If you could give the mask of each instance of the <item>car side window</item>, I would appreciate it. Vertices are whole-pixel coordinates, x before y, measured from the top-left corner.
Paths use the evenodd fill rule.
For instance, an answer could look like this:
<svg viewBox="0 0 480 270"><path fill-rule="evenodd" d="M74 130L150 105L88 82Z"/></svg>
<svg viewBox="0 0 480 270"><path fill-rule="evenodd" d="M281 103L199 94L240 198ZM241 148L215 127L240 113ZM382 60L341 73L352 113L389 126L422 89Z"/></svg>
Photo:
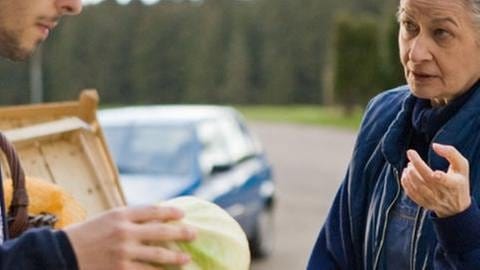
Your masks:
<svg viewBox="0 0 480 270"><path fill-rule="evenodd" d="M238 162L246 157L251 156L255 152L251 141L248 135L243 132L238 122L232 117L228 117L220 120L221 131L224 135L223 136L228 139L226 140L227 148L232 158L233 162Z"/></svg>
<svg viewBox="0 0 480 270"><path fill-rule="evenodd" d="M210 174L214 166L231 164L232 160L227 148L226 143L226 138L222 134L221 128L217 121L213 120L209 120L201 123L197 128L197 135L199 139L202 146L202 150L199 159L200 166L202 171L204 175Z"/></svg>
<svg viewBox="0 0 480 270"><path fill-rule="evenodd" d="M262 152L262 148L261 144L259 140L248 128L243 117L239 114L235 114L235 120L238 125L240 129L242 134L248 142L249 145L251 149L251 153L252 155L257 154Z"/></svg>
<svg viewBox="0 0 480 270"><path fill-rule="evenodd" d="M259 151L255 139L250 133L243 121L234 113L227 113L221 117L217 117L201 123L197 129L198 137L203 147L199 162L203 173L210 174L214 166L232 166L248 158L256 155Z"/></svg>
<svg viewBox="0 0 480 270"><path fill-rule="evenodd" d="M192 155L192 149L191 145L192 137L191 130L187 127L181 126L153 125L151 126L137 126L133 129L132 140L129 146L129 155L136 158L130 160L130 163L135 167L141 170L151 172L162 173L185 174L189 172L188 167L191 165L188 157Z"/></svg>

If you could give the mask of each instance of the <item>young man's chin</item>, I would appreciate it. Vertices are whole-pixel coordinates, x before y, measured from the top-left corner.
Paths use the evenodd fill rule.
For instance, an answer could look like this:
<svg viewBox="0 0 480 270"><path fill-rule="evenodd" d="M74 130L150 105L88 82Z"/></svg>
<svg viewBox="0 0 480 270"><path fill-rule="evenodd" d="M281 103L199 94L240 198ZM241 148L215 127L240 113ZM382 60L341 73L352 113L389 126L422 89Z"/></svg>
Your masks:
<svg viewBox="0 0 480 270"><path fill-rule="evenodd" d="M32 54L32 52L14 52L16 53L1 54L1 56L12 61L19 62L27 60Z"/></svg>
<svg viewBox="0 0 480 270"><path fill-rule="evenodd" d="M37 46L33 46L31 47L18 47L0 48L0 55L12 61L24 61L28 59L34 52Z"/></svg>

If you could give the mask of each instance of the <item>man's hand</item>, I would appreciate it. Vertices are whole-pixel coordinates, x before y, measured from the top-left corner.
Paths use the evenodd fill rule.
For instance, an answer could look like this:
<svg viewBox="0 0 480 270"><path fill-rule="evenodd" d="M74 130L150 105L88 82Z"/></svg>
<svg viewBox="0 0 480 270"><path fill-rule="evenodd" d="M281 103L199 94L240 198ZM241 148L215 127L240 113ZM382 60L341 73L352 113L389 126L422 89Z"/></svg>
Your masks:
<svg viewBox="0 0 480 270"><path fill-rule="evenodd" d="M439 155L447 159L450 164L447 174L441 171L432 171L415 150L409 150L407 154L409 161L408 165L404 170L402 175L401 184L408 196L419 205L436 213L437 217L447 217L455 215L464 211L471 205L471 199L469 187L469 162L454 147L437 144L433 144L433 150Z"/></svg>
<svg viewBox="0 0 480 270"><path fill-rule="evenodd" d="M149 262L161 265L181 265L189 262L189 256L179 252L172 251L162 247L147 245L148 242L158 242L174 240L189 241L195 239L195 231L191 228L178 225L167 224L166 221L177 220L183 218L183 213L175 208L152 206L124 208L115 209L85 222L66 228L65 231L74 249L80 270L104 270L108 269L121 270L158 270L162 268L150 266Z"/></svg>

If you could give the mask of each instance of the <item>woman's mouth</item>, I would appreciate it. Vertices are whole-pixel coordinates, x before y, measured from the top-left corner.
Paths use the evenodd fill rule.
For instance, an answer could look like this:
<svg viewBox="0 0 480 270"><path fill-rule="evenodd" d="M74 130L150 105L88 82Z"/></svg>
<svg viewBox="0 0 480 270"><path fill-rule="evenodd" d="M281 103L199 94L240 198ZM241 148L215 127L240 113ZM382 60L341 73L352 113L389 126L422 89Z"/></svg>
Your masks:
<svg viewBox="0 0 480 270"><path fill-rule="evenodd" d="M417 82L426 82L433 79L437 78L437 76L430 74L422 72L415 71L411 71L410 74L413 79Z"/></svg>

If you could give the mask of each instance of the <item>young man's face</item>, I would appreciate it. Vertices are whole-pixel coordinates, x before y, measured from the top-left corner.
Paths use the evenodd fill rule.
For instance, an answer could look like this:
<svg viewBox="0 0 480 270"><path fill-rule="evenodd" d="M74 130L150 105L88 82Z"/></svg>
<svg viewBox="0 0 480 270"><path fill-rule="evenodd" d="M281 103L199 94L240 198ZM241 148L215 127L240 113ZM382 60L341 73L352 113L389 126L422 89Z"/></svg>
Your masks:
<svg viewBox="0 0 480 270"><path fill-rule="evenodd" d="M65 15L74 15L80 13L82 7L81 0L0 0L0 56L15 60L24 60L31 55L40 42L45 40L56 25L61 17Z"/></svg>

